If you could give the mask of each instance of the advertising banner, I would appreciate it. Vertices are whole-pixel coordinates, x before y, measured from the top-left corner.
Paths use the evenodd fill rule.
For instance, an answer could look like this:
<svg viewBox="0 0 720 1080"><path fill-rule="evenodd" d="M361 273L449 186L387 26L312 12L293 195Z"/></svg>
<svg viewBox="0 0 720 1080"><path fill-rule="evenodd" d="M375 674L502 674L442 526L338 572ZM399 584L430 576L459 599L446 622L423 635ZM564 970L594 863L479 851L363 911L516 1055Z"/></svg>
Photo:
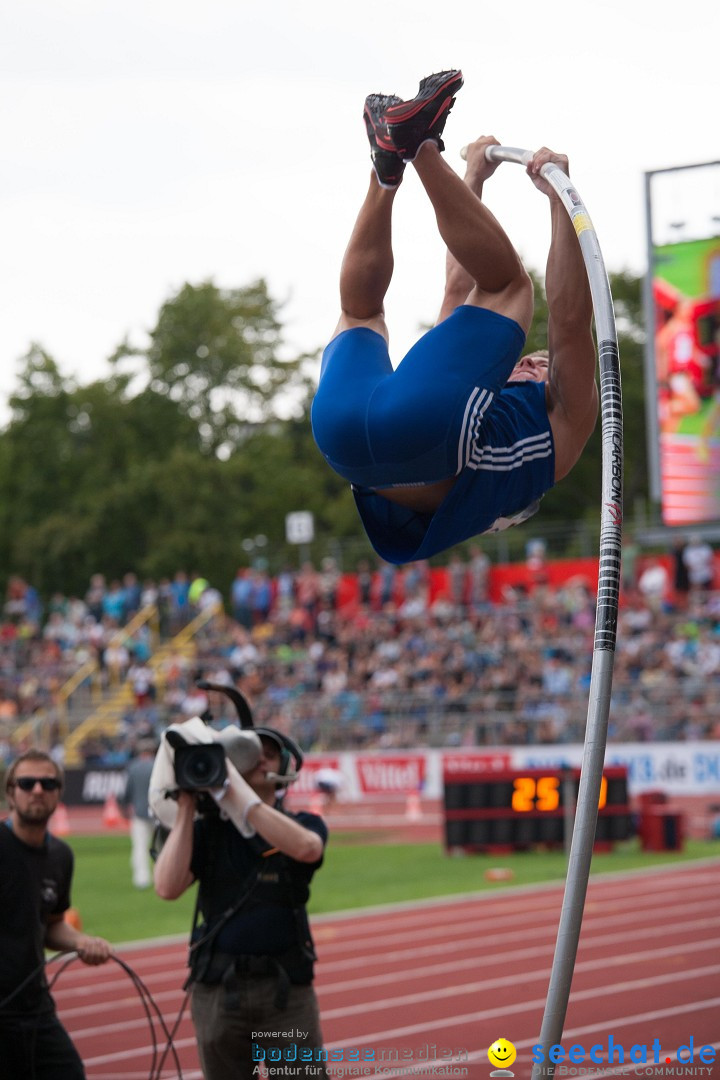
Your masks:
<svg viewBox="0 0 720 1080"><path fill-rule="evenodd" d="M669 526L688 526L720 520L720 237L654 246L652 288L654 325L653 329L657 398L662 521Z"/></svg>
<svg viewBox="0 0 720 1080"><path fill-rule="evenodd" d="M343 776L342 799L354 802L369 798L404 798L413 792L427 798L442 798L444 779L460 773L489 777L512 769L577 768L581 765L583 750L582 744L549 745L484 748L472 746L462 750L429 749L405 752L342 752L335 754L307 754L298 782L290 789L300 795L312 793L316 788L317 774L322 769L335 769ZM610 743L604 764L608 767L620 766L627 769L629 793L633 797L652 790L660 790L669 795L705 795L717 799L720 788L720 742ZM68 805L104 804L109 796L121 798L125 788L126 772L119 768L68 769L65 776L64 802Z"/></svg>

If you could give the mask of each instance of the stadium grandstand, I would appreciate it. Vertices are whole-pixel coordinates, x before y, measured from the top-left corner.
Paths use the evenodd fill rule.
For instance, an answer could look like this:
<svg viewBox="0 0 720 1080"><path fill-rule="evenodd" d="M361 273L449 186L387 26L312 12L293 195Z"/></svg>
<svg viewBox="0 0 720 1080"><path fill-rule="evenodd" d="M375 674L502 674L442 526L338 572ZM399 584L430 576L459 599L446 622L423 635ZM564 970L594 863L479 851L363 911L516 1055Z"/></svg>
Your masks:
<svg viewBox="0 0 720 1080"><path fill-rule="evenodd" d="M340 573L333 557L270 577L264 569L241 569L226 597L201 577L139 583L132 573L111 584L96 574L83 598L56 594L43 604L30 584L16 577L9 582L0 625L0 754L7 765L26 745L42 745L67 764L123 765L132 755L138 737L203 711L208 701L194 684L199 677L235 683L249 697L259 721L282 725L308 751L480 747L577 743L583 740L593 646L595 569L592 559L549 563L531 545L525 563L493 567L478 548L466 562L456 555L442 568L417 563L402 569L364 564L354 574ZM714 578L698 586L675 580L671 556L641 558L622 591L609 742L712 740L720 738L720 557L714 552Z"/></svg>

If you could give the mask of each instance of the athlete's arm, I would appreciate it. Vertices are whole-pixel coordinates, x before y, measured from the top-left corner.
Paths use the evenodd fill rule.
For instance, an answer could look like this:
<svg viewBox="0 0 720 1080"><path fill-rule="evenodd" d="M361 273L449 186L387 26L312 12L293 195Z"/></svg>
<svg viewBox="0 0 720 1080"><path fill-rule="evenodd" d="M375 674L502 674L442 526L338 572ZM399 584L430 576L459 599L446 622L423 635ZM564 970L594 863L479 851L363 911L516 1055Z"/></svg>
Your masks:
<svg viewBox="0 0 720 1080"><path fill-rule="evenodd" d="M448 250L446 256L446 268L445 289L440 311L435 326L445 320L459 305L464 304L475 286L475 282L471 275ZM464 181L477 197L482 201L484 181L493 175L501 162L489 161L484 153L488 145L501 145L494 136L482 136L469 145L465 150L467 163Z"/></svg>
<svg viewBox="0 0 720 1080"><path fill-rule="evenodd" d="M559 480L568 473L579 457L595 426L598 409L598 396L595 376L596 354L591 328L592 300L580 245L570 217L556 193L540 175L540 168L547 162L555 162L567 175L568 171L568 158L542 147L534 156L527 169L536 187L547 195L550 201L552 236L546 271L545 283L549 314L548 343L550 357L547 390L548 410L555 443L555 479Z"/></svg>

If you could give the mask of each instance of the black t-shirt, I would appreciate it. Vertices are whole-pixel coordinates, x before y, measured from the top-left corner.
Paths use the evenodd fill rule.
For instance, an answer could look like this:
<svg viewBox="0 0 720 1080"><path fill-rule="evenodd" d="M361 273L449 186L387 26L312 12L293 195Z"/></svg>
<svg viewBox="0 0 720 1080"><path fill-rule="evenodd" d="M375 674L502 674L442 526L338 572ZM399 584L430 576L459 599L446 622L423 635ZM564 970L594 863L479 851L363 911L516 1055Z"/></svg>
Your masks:
<svg viewBox="0 0 720 1080"><path fill-rule="evenodd" d="M49 916L63 913L69 906L74 854L66 843L48 834L42 847L32 847L17 838L8 823L0 823L0 1004L34 971L39 968L37 976L4 1007L0 1006L0 1016L9 1016L53 1009L44 973L44 940Z"/></svg>
<svg viewBox="0 0 720 1080"><path fill-rule="evenodd" d="M206 930L237 902L252 883L256 882L247 900L217 935L212 948L229 954L277 957L296 946L301 939L310 939L305 908L311 879L323 860L311 864L298 862L272 848L257 836L249 840L242 837L233 824L212 815L196 821L191 871L200 882L199 904ZM302 811L289 815L302 826L318 834L325 845L328 828L320 816Z"/></svg>

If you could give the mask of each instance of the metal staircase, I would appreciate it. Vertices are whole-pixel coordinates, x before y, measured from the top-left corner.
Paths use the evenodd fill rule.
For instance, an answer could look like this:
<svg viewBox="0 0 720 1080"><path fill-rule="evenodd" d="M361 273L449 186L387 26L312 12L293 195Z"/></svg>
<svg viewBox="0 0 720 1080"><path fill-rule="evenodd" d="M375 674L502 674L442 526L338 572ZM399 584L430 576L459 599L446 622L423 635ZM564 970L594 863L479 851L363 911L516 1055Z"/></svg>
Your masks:
<svg viewBox="0 0 720 1080"><path fill-rule="evenodd" d="M119 734L122 717L133 707L134 697L132 684L127 679L84 720L71 731L64 741L65 749L65 764L69 767L76 767L82 764L81 747L87 740L101 736L112 737ZM156 676L156 686L161 693L164 681L163 672L166 661L172 656L183 655L191 658L196 655L196 644L194 639L199 630L223 612L222 605L216 605L202 611L175 636L158 647L147 661L147 665Z"/></svg>
<svg viewBox="0 0 720 1080"><path fill-rule="evenodd" d="M71 768L82 764L81 747L85 741L100 736L118 735L123 717L134 704L133 687L127 679L115 687L103 687L101 668L94 657L77 669L58 691L51 706L37 711L12 730L11 741L16 746L28 744L50 750L56 732L65 745L65 764ZM192 659L196 654L195 635L214 618L222 613L222 604L203 610L175 636L158 645L158 613L155 605L147 605L126 625L113 634L108 644L126 642L145 626L149 627L152 652L147 662L149 668L155 673L157 689L162 693L164 666L169 657L178 655ZM80 697L84 689L87 695Z"/></svg>

